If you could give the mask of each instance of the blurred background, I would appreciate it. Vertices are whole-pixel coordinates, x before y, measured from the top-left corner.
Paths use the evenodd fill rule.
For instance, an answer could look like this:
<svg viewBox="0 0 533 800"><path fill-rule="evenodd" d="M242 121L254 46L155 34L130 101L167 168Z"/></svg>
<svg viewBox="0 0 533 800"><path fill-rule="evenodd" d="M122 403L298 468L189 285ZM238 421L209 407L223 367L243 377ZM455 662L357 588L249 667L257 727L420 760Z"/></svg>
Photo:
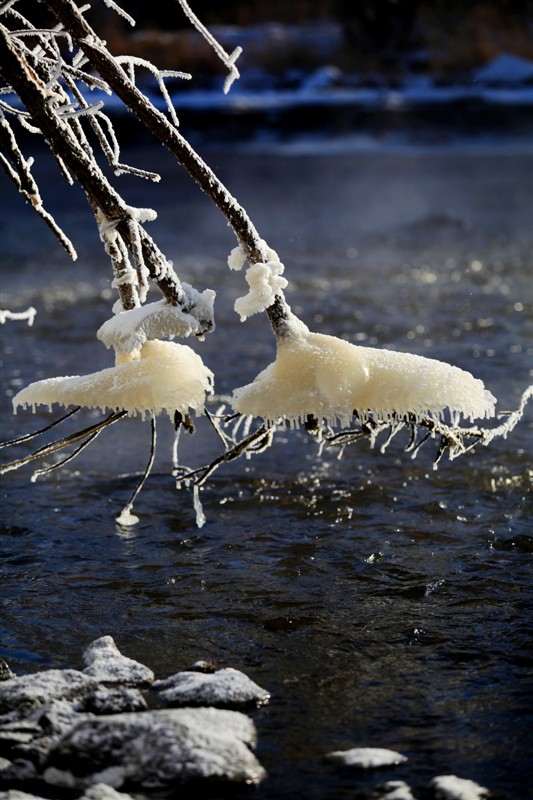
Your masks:
<svg viewBox="0 0 533 800"><path fill-rule="evenodd" d="M192 74L192 80L170 78L165 81L178 112L187 113L187 134L208 124L212 135L243 139L271 129L279 139L279 129L323 130L338 133L378 121L386 129L412 126L414 112L431 127L438 122L446 133L457 126L465 129L465 120L479 132L490 127L495 132L531 135L530 111L533 106L533 3L528 0L490 0L486 2L450 0L300 0L289 2L259 0L219 2L196 0L190 6L229 54L239 45L244 49L237 63L241 76L226 97L221 92L226 70L214 51L190 23L177 0L164 0L149 3L133 0L124 7L138 22L133 29L124 18L97 3L88 15L113 52L145 58L162 69L184 70ZM153 88L153 101L165 107L154 78L147 72L143 78L146 92ZM41 10L44 25L48 9Z"/></svg>

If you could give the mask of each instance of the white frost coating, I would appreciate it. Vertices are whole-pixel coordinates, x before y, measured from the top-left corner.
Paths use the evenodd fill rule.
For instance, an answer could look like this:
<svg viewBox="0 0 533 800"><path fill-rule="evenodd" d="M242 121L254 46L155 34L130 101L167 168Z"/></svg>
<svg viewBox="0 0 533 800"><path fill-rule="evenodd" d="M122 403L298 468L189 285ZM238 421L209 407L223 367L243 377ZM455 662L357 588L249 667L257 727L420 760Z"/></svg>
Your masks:
<svg viewBox="0 0 533 800"><path fill-rule="evenodd" d="M177 336L184 337L200 333L202 330L198 316L202 321L213 320L213 307L215 292L211 290L205 290L200 295L197 291L194 306L194 313L184 313L179 307L170 305L164 300L158 301L126 311L122 310L103 324L97 332L97 337L108 348L113 347L118 350L126 352L133 352L140 349L148 340L163 339L172 339Z"/></svg>
<svg viewBox="0 0 533 800"><path fill-rule="evenodd" d="M149 221L153 221L157 219L157 213L154 209L148 208L139 208L130 206L126 206L126 210L133 220L141 223Z"/></svg>
<svg viewBox="0 0 533 800"><path fill-rule="evenodd" d="M32 326L37 312L34 307L30 307L23 312L13 312L7 309L0 309L0 324L4 324L8 319L14 321L27 321L28 326Z"/></svg>
<svg viewBox="0 0 533 800"><path fill-rule="evenodd" d="M406 757L398 752L382 748L363 747L361 748L353 748L346 751L335 751L328 753L326 757L330 760L335 761L347 766L365 769L370 769L395 765L408 761Z"/></svg>
<svg viewBox="0 0 533 800"><path fill-rule="evenodd" d="M258 375L253 382L234 391L233 407L238 413L265 418L269 423L283 417L298 426L309 414L333 424L349 425L354 409L363 420L371 411L375 418L388 419L393 415L414 414L418 418L426 415L439 419L447 408L454 414L472 419L494 416L495 399L480 381L467 372L443 362L411 354L358 346L331 336L311 332L300 321L293 335L279 340L276 360Z"/></svg>
<svg viewBox="0 0 533 800"><path fill-rule="evenodd" d="M481 800L489 795L489 790L468 779L459 778L453 775L436 776L429 784L434 789L437 800Z"/></svg>
<svg viewBox="0 0 533 800"><path fill-rule="evenodd" d="M122 17L133 27L135 27L136 23L135 19L132 17L113 0L104 0L104 4L109 8L115 11L118 15Z"/></svg>
<svg viewBox="0 0 533 800"><path fill-rule="evenodd" d="M114 410L125 410L130 415L166 412L172 420L175 410L185 415L191 408L198 414L203 413L205 395L212 392L213 374L203 363L200 357L188 346L156 340L144 344L139 353L129 355L117 352L115 366L88 375L52 378L35 382L19 392L13 399L14 409L41 404L52 406L55 402L64 406L77 405Z"/></svg>
<svg viewBox="0 0 533 800"><path fill-rule="evenodd" d="M240 316L241 321L254 314L263 311L273 303L276 295L283 291L288 282L282 275L285 266L276 259L270 260L266 263L260 263L252 264L247 270L245 276L250 289L247 295L239 298L235 301L234 309Z"/></svg>
<svg viewBox="0 0 533 800"><path fill-rule="evenodd" d="M229 256L227 261L228 265L231 270L237 271L241 270L246 260L246 256L241 246L236 246L231 252Z"/></svg>

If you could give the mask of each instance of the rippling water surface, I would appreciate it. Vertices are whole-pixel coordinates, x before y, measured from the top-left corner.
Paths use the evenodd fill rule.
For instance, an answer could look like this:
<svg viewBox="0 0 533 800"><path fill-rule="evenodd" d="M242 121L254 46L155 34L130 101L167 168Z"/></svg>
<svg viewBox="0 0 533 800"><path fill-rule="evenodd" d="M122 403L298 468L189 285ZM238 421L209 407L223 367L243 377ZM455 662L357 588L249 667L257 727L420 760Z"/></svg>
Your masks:
<svg viewBox="0 0 533 800"><path fill-rule="evenodd" d="M255 794L260 800L366 797L373 786L392 777L420 787L437 774L451 773L480 782L508 800L531 797L531 695L532 410L511 437L432 471L430 444L413 461L397 440L384 455L365 444L318 458L316 444L304 435L286 432L265 455L221 469L201 495L208 523L197 529L190 493L176 492L170 475L172 430L169 421L160 422L156 468L135 506L141 523L127 531L114 523L149 455L149 425L133 419L119 423L66 468L32 484L28 467L3 479L0 546L1 654L18 673L50 667L78 667L88 642L111 633L124 653L151 666L160 678L203 658L242 669L273 694L270 705L254 714L259 734L258 756L270 775ZM297 149L289 155L214 150L207 156L286 264L289 303L313 329L364 344L405 350L450 361L482 378L506 410L514 407L532 378L532 302L531 154L514 150L434 152L299 154ZM33 327L11 322L3 326L3 439L46 424L47 412L11 414L10 396L36 378L91 371L111 364L111 357L93 335L111 311L110 271L79 194L60 185L45 154L36 161L49 203L76 242L81 257L75 266L63 258L47 230L6 186L2 228L3 304L17 311L32 303L39 312ZM153 187L123 179L128 202L160 209L153 233L184 279L217 289L217 332L194 346L216 373L219 394L248 381L274 357L267 320L256 316L243 326L231 309L236 295L243 294L243 276L228 271L224 261L234 242L219 214L160 149L137 149L130 160L163 170L163 184ZM370 775L348 772L322 760L325 752L354 746L390 747L410 757L406 764ZM181 459L199 465L217 453L217 440L205 421L200 421L196 436L182 441Z"/></svg>

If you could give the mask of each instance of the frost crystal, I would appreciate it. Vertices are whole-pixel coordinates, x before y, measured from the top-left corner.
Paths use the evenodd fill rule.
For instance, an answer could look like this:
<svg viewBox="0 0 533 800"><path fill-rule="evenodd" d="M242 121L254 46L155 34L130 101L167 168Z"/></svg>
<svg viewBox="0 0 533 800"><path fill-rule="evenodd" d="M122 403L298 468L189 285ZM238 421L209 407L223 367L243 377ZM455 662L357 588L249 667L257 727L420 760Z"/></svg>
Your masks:
<svg viewBox="0 0 533 800"><path fill-rule="evenodd" d="M333 424L349 424L354 410L363 420L371 411L375 419L388 419L404 414L441 418L447 407L454 416L463 415L471 419L494 416L495 399L480 381L467 372L443 362L411 354L358 346L334 337L310 332L299 320L291 335L279 340L276 360L260 373L251 384L234 390L233 409L243 414L262 417L271 423L283 417L297 426L310 415Z"/></svg>

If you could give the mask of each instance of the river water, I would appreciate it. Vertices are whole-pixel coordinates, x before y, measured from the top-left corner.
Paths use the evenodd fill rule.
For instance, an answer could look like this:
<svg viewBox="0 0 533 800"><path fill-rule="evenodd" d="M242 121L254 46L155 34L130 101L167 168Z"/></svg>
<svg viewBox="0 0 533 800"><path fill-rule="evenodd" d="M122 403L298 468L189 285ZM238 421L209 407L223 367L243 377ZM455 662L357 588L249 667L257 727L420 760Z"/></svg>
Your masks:
<svg viewBox="0 0 533 800"><path fill-rule="evenodd" d="M450 773L479 782L507 800L530 797L532 732L532 409L510 437L433 470L431 444L412 460L399 439L383 454L365 444L319 456L315 442L302 433L282 433L267 453L220 470L200 495L208 522L198 529L190 492L176 492L171 474L172 425L160 421L156 466L135 506L140 524L125 530L114 523L149 455L149 425L134 419L118 423L68 466L32 484L29 466L3 478L0 545L1 654L18 674L53 667L81 667L81 653L94 638L111 633L123 653L148 664L161 678L204 658L241 669L273 694L269 705L253 714L259 737L258 755L269 776L254 794L259 800L310 798L365 798L383 780L404 779L419 792L433 776ZM286 265L289 302L311 328L359 343L408 351L449 361L481 378L499 400L498 410L513 409L532 377L532 152L524 146L329 147L317 140L314 145L214 147L205 154ZM80 193L61 184L48 157L38 150L36 167L45 200L79 247L76 265L63 256L51 235L2 179L3 305L18 311L31 304L39 311L33 326L8 321L3 327L2 439L46 425L48 412L11 414L11 395L36 378L89 372L112 364L111 356L94 336L113 304L109 267ZM151 231L185 280L217 290L217 331L193 346L215 372L220 395L248 381L273 358L273 342L266 319L258 315L242 326L232 309L235 297L244 293L243 275L229 272L224 261L235 241L218 213L161 149L138 146L130 149L130 161L164 174L158 187L123 178L124 195L130 203L159 209ZM326 752L355 746L389 747L409 756L405 764L369 774L346 771L324 760ZM199 419L196 436L182 439L181 460L199 466L218 452L218 442L208 423ZM87 411L83 424L99 416Z"/></svg>

